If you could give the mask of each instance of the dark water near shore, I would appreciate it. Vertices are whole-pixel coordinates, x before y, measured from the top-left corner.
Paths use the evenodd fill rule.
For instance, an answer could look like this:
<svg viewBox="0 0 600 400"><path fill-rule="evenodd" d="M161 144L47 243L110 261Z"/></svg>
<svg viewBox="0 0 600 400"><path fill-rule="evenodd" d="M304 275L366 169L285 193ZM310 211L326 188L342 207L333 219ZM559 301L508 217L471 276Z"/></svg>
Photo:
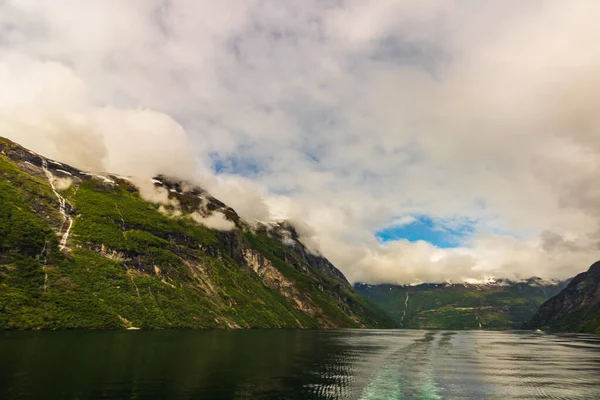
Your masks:
<svg viewBox="0 0 600 400"><path fill-rule="evenodd" d="M205 331L69 332L16 332L0 333L0 399L339 399L600 399L600 335L554 335L525 332L373 331L348 330L330 331L272 330L227 331Z"/></svg>

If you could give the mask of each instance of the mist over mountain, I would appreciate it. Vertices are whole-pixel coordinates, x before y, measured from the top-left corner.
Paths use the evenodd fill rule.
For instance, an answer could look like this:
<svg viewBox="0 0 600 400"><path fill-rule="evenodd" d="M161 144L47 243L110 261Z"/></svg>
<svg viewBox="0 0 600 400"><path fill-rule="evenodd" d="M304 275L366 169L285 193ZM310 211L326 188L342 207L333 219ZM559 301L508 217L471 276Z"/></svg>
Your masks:
<svg viewBox="0 0 600 400"><path fill-rule="evenodd" d="M323 2L314 0L281 2L259 0L210 2L89 0L83 9L74 0L41 2L3 2L0 9L0 134L36 151L86 171L115 173L146 181L159 174L174 176L200 185L237 211L249 224L283 219L294 221L307 248L330 259L353 282L409 284L428 282L482 282L490 278L519 280L537 276L547 279L568 279L599 258L600 194L595 183L599 173L598 100L600 53L595 44L600 38L598 2L580 1L565 7L562 1L449 2L440 0L356 1Z"/></svg>
<svg viewBox="0 0 600 400"><path fill-rule="evenodd" d="M302 328L391 327L395 324L380 310L360 296L350 285L343 274L326 259L309 251L300 240L294 227L288 224L249 224L232 209L203 189L175 177L156 176L146 185L136 186L130 178L117 175L86 172L30 151L9 140L0 138L0 329L40 329L243 328Z"/></svg>
<svg viewBox="0 0 600 400"><path fill-rule="evenodd" d="M0 398L123 399L406 399L600 399L600 0L524 0L0 0L0 383Z"/></svg>

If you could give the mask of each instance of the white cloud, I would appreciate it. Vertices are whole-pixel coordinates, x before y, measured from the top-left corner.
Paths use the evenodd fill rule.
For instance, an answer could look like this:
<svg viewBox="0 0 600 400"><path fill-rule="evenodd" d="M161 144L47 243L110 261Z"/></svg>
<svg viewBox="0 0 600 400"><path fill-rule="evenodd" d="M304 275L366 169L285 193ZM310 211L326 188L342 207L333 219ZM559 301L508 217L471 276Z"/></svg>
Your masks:
<svg viewBox="0 0 600 400"><path fill-rule="evenodd" d="M248 220L285 216L305 225L304 238L354 280L408 282L414 281L476 279L488 274L509 278L531 274L564 278L584 269L600 256L600 190L595 183L599 175L600 121L596 108L600 101L599 2L584 0L567 5L558 0L465 2L398 0L324 2L315 0L282 2L266 0L224 1L88 1L83 8L74 1L8 1L0 10L0 133L60 160L91 169L145 176L160 172L199 180ZM381 245L372 233L387 226L411 223L407 216L423 214L440 221L477 221L475 237L461 249L443 250L425 243L395 242ZM209 169L215 159L222 161L228 174L212 177ZM495 232L509 232L516 237L498 236Z"/></svg>
<svg viewBox="0 0 600 400"><path fill-rule="evenodd" d="M235 229L235 224L231 221L227 220L223 214L219 212L214 212L206 217L199 214L200 213L195 212L190 215L191 218L198 223L210 228L223 231L227 231Z"/></svg>
<svg viewBox="0 0 600 400"><path fill-rule="evenodd" d="M175 199L169 197L169 190L164 187L154 185L154 182L146 177L142 176L132 176L132 183L138 188L140 196L145 200L149 202L165 206L171 206L179 209L179 202Z"/></svg>
<svg viewBox="0 0 600 400"><path fill-rule="evenodd" d="M0 85L5 89L0 92L0 133L36 151L87 170L117 172L126 175L138 175L146 177L159 173L175 175L190 179L198 175L197 166L185 132L181 126L165 113L139 108L117 108L106 106L96 106L89 97L87 87L72 69L53 61L42 61L9 53L0 58Z"/></svg>
<svg viewBox="0 0 600 400"><path fill-rule="evenodd" d="M418 221L415 217L408 215L407 215L392 220L389 224L389 227L400 227L412 224Z"/></svg>
<svg viewBox="0 0 600 400"><path fill-rule="evenodd" d="M53 182L54 187L58 190L65 190L69 188L73 183L72 179L70 178L55 178Z"/></svg>
<svg viewBox="0 0 600 400"><path fill-rule="evenodd" d="M264 203L264 198L267 194L266 189L255 184L251 181L247 179L233 175L223 175L216 177L204 177L203 182L204 186L209 190L212 195L219 199L226 201L227 205L233 208L238 214L252 225L258 221L265 222L270 220L270 214L268 206Z"/></svg>

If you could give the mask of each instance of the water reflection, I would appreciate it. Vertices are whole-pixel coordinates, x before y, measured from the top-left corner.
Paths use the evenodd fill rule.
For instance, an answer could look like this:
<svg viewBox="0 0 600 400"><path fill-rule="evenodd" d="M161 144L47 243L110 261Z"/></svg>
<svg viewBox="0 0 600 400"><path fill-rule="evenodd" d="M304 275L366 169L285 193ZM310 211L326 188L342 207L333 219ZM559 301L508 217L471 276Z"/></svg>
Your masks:
<svg viewBox="0 0 600 400"><path fill-rule="evenodd" d="M12 332L0 335L0 398L71 399L152 399L156 398L243 399L543 399L553 398L584 399L600 398L600 337L592 335L548 335L523 332L360 331L255 330L247 331L216 331L108 332Z"/></svg>

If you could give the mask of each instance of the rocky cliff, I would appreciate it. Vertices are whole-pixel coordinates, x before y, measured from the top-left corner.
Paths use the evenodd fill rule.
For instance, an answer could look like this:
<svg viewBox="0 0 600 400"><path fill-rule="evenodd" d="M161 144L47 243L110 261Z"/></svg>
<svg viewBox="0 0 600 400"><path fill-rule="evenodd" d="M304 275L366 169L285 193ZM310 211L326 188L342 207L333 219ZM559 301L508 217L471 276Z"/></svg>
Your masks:
<svg viewBox="0 0 600 400"><path fill-rule="evenodd" d="M236 328L267 327L335 328L340 327L390 327L394 324L384 313L357 293L338 270L324 258L309 252L299 239L293 227L287 223L250 225L233 210L201 188L170 177L158 176L153 179L150 190L156 191L156 200L146 201L139 188L126 177L85 172L34 153L6 139L0 138L0 329L122 328L200 328L213 327Z"/></svg>
<svg viewBox="0 0 600 400"><path fill-rule="evenodd" d="M558 331L600 333L600 261L593 264L588 271L574 277L567 287L555 296L541 305L538 311L528 323L524 324L523 329L538 329Z"/></svg>

